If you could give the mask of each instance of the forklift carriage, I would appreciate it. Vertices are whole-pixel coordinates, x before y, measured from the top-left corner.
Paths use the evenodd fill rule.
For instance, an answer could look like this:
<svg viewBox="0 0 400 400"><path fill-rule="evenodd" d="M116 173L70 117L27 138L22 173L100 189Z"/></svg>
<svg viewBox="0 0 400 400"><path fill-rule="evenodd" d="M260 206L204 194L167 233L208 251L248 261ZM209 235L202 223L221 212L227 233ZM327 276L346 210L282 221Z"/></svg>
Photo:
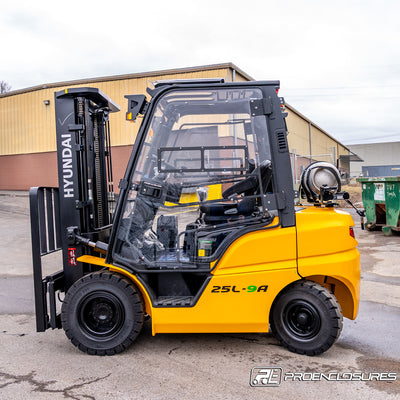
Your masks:
<svg viewBox="0 0 400 400"><path fill-rule="evenodd" d="M269 332L269 326L281 343L291 351L308 355L320 354L330 348L340 334L343 316L353 319L357 316L359 297L360 265L351 215L335 209L335 200L340 198L340 178L333 165L311 165L302 184L310 205L295 209L283 98L278 97L279 81L225 83L222 79L203 80L159 81L144 95L128 95L127 121L142 120L124 177L120 181L118 195L114 194L111 157L109 114L120 108L97 88L68 89L55 93L56 124L59 188L35 187L30 192L32 244L37 332L62 327L73 344L88 354L107 355L118 353L127 348L140 333L145 317L151 317L152 333ZM63 270L43 278L42 256L62 250ZM309 182L317 173L326 184L312 186Z"/></svg>

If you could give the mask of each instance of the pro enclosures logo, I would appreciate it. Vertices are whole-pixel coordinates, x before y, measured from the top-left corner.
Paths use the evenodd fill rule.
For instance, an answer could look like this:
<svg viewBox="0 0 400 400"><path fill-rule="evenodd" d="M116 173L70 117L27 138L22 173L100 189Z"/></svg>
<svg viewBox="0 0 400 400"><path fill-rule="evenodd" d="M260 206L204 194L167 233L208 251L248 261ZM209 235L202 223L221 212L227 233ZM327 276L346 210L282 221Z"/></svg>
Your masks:
<svg viewBox="0 0 400 400"><path fill-rule="evenodd" d="M281 383L283 370L279 367L253 367L251 371L250 378L250 386L255 387L276 386L280 386Z"/></svg>
<svg viewBox="0 0 400 400"><path fill-rule="evenodd" d="M280 386L281 382L292 381L306 382L329 381L361 381L365 382L374 381L382 381L389 382L397 380L397 373L391 372L330 372L326 373L316 372L287 372L283 373L283 369L279 367L255 367L251 369L250 380L250 386L255 387L261 387Z"/></svg>

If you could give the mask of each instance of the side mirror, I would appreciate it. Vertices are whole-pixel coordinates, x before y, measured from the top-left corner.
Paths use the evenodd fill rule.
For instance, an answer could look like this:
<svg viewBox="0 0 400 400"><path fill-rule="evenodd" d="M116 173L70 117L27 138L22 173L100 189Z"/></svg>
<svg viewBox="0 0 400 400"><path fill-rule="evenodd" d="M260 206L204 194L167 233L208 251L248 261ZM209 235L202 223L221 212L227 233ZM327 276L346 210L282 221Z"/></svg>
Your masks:
<svg viewBox="0 0 400 400"><path fill-rule="evenodd" d="M126 120L131 121L129 122L134 122L139 114L144 114L146 110L147 103L146 96L142 95L125 95L124 97L128 99L128 110L126 114Z"/></svg>

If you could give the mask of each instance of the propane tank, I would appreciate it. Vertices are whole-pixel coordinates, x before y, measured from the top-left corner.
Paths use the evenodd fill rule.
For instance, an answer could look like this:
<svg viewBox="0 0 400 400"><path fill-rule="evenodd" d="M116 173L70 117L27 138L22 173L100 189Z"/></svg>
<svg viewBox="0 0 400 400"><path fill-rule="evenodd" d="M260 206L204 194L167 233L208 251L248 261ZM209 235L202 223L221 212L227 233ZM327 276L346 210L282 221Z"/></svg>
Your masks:
<svg viewBox="0 0 400 400"><path fill-rule="evenodd" d="M308 202L313 203L330 203L337 198L336 195L341 191L341 185L340 174L337 168L333 165L327 162L315 162L306 167L301 176L301 188L302 198L306 197Z"/></svg>

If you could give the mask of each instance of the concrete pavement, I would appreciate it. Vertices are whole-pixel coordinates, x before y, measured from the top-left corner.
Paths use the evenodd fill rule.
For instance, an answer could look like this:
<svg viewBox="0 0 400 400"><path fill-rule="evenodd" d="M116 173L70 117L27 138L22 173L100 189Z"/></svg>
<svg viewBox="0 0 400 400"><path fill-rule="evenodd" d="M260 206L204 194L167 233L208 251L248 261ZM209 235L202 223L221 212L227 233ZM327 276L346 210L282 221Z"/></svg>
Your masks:
<svg viewBox="0 0 400 400"><path fill-rule="evenodd" d="M283 373L309 373L306 378L312 373L335 373L342 374L360 372L367 376L371 373L395 373L400 377L400 236L385 237L379 232L362 232L356 219L356 233L362 258L362 290L359 317L354 321L345 319L342 334L337 343L328 352L316 357L305 357L288 352L269 334L176 334L151 336L151 327L148 320L139 338L127 352L111 357L88 356L76 349L67 339L62 330L35 333L35 326L31 266L28 199L25 193L0 193L0 234L1 242L0 255L2 262L0 269L0 400L27 399L53 399L192 399L266 399L291 398L312 400L340 398L363 399L396 399L400 394L400 381L314 381L283 381L279 387L249 387L250 371L254 367L272 367L282 368ZM53 255L46 262L46 274L59 268L59 255Z"/></svg>

